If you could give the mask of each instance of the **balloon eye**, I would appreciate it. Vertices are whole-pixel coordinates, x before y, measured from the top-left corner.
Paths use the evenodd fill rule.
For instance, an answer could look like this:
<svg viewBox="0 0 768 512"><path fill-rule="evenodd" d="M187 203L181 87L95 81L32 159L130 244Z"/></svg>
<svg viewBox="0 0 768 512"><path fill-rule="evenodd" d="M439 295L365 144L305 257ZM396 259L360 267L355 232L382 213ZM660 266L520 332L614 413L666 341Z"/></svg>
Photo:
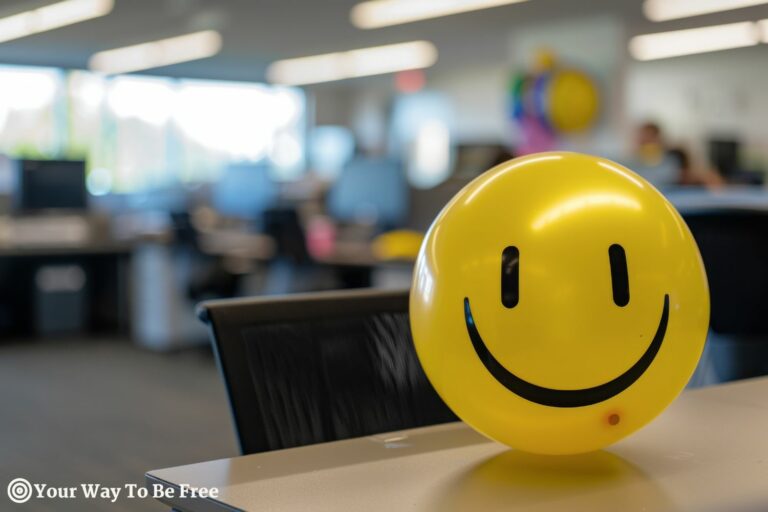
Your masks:
<svg viewBox="0 0 768 512"><path fill-rule="evenodd" d="M507 308L513 308L518 304L519 298L519 251L517 247L509 246L504 249L502 253L501 272L501 300L503 305Z"/></svg>
<svg viewBox="0 0 768 512"><path fill-rule="evenodd" d="M614 244L609 247L609 255L613 293L613 299L616 305L622 307L626 306L629 302L629 294L628 271L625 251L621 245Z"/></svg>

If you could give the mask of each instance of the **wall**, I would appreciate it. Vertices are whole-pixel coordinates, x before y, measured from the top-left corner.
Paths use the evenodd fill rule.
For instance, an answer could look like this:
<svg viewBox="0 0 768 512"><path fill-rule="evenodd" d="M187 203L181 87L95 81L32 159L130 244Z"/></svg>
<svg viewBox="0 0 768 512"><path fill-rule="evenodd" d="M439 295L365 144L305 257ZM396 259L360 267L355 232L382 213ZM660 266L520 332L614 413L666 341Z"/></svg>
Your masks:
<svg viewBox="0 0 768 512"><path fill-rule="evenodd" d="M765 64L767 47L763 45L757 47L648 62L633 62L627 72L627 111L630 119L637 122L649 119L659 121L674 142L688 145L700 160L705 156L704 140L711 137L734 137L744 140L745 160L752 165L768 164L768 131L765 126L768 115L768 68Z"/></svg>
<svg viewBox="0 0 768 512"><path fill-rule="evenodd" d="M511 67L505 62L500 63L479 64L471 67L456 68L431 75L428 84L428 88L444 94L453 104L454 125L453 130L454 139L459 143L482 142L508 142L510 135L510 123L508 119L508 100L506 91Z"/></svg>
<svg viewBox="0 0 768 512"><path fill-rule="evenodd" d="M546 23L511 31L507 48L500 52L503 57L495 61L487 61L430 73L429 88L446 94L454 103L455 115L455 137L460 142L480 141L507 142L516 145L519 140L514 124L509 121L509 84L512 73L517 70L528 69L537 51L544 48L551 49L563 64L583 69L595 77L601 90L603 113L598 127L587 136L571 138L562 142L565 148L608 154L621 152L626 131L624 111L624 71L626 63L624 28L618 19L606 16Z"/></svg>
<svg viewBox="0 0 768 512"><path fill-rule="evenodd" d="M595 17L587 19L548 23L511 31L507 48L478 50L485 58L470 65L446 63L428 71L427 89L443 93L452 101L454 110L454 139L458 142L515 142L515 131L508 119L508 80L513 69L527 65L536 49L543 46L551 47L565 62L588 70L597 77L602 90L603 116L599 128L588 137L565 140L566 148L593 152L619 158L629 150L634 125L645 120L657 120L663 125L674 143L687 145L699 160L704 160L706 139L712 137L736 137L744 140L746 162L754 166L768 165L768 131L764 127L768 114L768 66L764 65L766 46L649 62L636 62L626 54L627 34L622 22L612 17ZM379 134L384 130L393 94L390 77L377 82L351 84L342 91L319 95L318 120L321 124L340 123L358 127L368 126L368 132Z"/></svg>

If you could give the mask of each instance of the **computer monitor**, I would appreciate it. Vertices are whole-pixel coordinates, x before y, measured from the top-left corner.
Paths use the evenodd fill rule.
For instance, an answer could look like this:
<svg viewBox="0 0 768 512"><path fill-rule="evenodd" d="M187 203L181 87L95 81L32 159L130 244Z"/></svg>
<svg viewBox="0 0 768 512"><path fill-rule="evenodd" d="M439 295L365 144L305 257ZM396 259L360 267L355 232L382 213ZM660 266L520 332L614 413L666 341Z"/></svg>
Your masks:
<svg viewBox="0 0 768 512"><path fill-rule="evenodd" d="M708 155L712 164L719 172L725 176L737 173L741 170L740 159L740 144L738 140L732 139L712 139L708 141Z"/></svg>
<svg viewBox="0 0 768 512"><path fill-rule="evenodd" d="M19 160L17 164L17 177L14 194L14 206L17 211L29 212L52 209L81 210L87 209L87 197L85 175L85 162L81 160Z"/></svg>
<svg viewBox="0 0 768 512"><path fill-rule="evenodd" d="M396 162L381 158L366 158L358 157L347 165L329 192L328 203L329 212L335 219L348 222L369 222L385 228L401 225L407 217L408 201L408 186L401 168Z"/></svg>
<svg viewBox="0 0 768 512"><path fill-rule="evenodd" d="M255 163L235 163L227 166L213 187L211 200L213 206L220 214L231 217L250 219L255 219L275 202L278 194L278 186L270 175L269 169L265 164Z"/></svg>

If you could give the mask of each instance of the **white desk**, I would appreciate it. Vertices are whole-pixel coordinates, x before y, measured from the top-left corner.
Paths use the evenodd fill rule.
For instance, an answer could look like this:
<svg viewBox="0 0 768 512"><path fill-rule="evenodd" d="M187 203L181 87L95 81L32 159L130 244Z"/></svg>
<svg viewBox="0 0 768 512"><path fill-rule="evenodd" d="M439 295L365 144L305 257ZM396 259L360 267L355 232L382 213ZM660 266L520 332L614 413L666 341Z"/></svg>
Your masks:
<svg viewBox="0 0 768 512"><path fill-rule="evenodd" d="M731 186L718 190L711 191L688 187L675 187L663 190L664 196L684 215L704 211L760 211L764 212L768 210L768 192L764 187L750 186Z"/></svg>
<svg viewBox="0 0 768 512"><path fill-rule="evenodd" d="M486 439L459 423L222 460L147 472L147 482L178 490L180 484L219 489L219 499L169 499L161 501L179 510L194 512L245 510L292 511L411 511L432 512L518 510L535 511L600 512L638 511L755 512L768 510L768 377L685 392L665 413L640 432L606 450L576 457L538 457L511 450Z"/></svg>

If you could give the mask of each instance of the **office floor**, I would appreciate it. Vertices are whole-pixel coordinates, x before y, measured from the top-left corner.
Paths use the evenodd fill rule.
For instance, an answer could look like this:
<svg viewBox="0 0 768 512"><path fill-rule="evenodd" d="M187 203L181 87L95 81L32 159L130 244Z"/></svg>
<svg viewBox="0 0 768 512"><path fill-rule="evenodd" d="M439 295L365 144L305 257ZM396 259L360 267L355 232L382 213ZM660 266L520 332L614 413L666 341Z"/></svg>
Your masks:
<svg viewBox="0 0 768 512"><path fill-rule="evenodd" d="M4 493L7 482L18 476L55 486L78 486L82 483L101 483L112 487L134 482L143 485L143 475L146 470L233 456L237 451L224 390L212 357L202 350L171 354L156 354L136 348L127 341L105 340L62 340L57 341L0 343L0 492ZM33 500L16 508L31 511L89 510L102 511L159 511L167 509L152 499L120 500L115 504L100 500ZM3 511L11 503L2 495Z"/></svg>

